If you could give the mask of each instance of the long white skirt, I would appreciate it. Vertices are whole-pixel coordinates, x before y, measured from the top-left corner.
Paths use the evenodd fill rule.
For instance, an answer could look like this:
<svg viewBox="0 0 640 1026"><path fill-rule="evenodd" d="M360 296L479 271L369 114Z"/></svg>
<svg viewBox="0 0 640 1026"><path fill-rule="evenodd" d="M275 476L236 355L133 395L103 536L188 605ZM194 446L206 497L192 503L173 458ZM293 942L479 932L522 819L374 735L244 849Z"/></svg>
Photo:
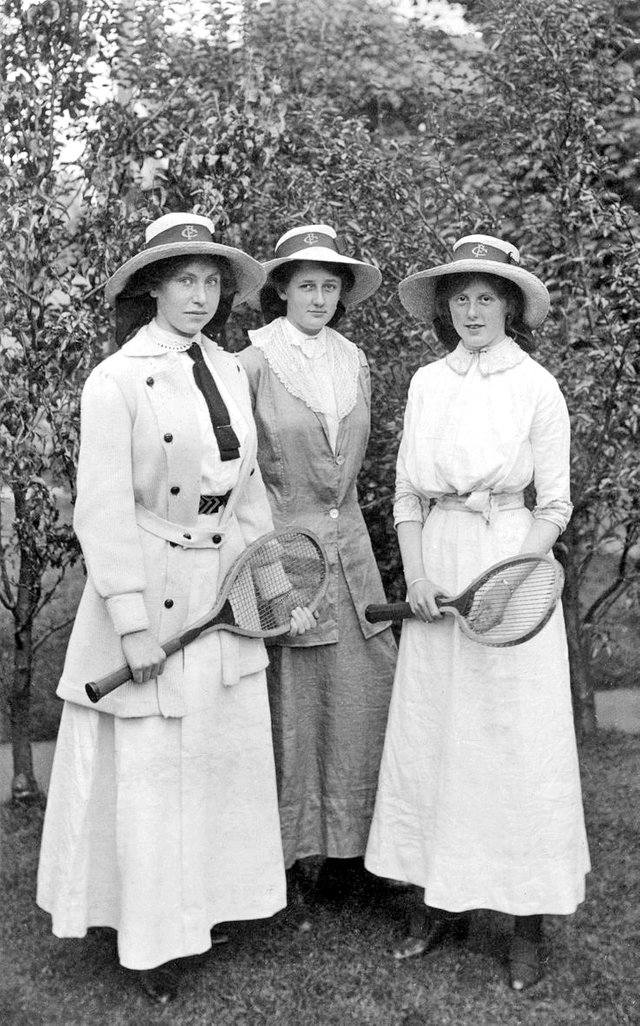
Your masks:
<svg viewBox="0 0 640 1026"><path fill-rule="evenodd" d="M408 881L424 888L426 905L453 911L485 908L516 915L572 913L583 898L589 865L570 692L567 650L561 607L535 639L508 649L490 649L466 639L449 616L430 625L414 619L403 626L375 809L365 863L369 870L381 876ZM427 519L423 533L423 556L431 578L450 594L455 594L492 563L518 552L532 518L526 509L501 512L490 528L479 515L435 508Z"/></svg>
<svg viewBox="0 0 640 1026"><path fill-rule="evenodd" d="M156 717L122 719L65 702L52 770L38 876L37 903L52 915L54 935L81 938L92 925L117 929L120 962L129 969L148 969L175 958L202 953L211 946L210 930L216 923L269 917L286 904L286 894L265 673L261 670L232 687L215 686L215 702L179 720Z"/></svg>

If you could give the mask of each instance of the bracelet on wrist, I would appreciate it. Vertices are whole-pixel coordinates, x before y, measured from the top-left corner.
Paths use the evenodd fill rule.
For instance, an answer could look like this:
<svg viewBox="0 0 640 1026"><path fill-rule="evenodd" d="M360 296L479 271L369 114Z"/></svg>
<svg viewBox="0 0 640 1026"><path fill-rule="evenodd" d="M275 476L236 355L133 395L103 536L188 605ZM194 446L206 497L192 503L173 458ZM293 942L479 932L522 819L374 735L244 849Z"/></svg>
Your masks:
<svg viewBox="0 0 640 1026"><path fill-rule="evenodd" d="M411 580L411 581L407 583L407 587L408 589L412 587L415 583L417 583L421 581L425 581L428 579L427 578L423 576Z"/></svg>

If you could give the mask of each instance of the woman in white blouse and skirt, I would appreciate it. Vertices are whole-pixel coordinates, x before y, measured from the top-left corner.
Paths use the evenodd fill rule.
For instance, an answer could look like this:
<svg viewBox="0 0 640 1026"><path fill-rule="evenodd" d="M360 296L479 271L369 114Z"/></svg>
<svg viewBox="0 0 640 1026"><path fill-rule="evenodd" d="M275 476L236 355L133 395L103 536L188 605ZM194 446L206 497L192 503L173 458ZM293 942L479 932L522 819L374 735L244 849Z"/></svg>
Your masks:
<svg viewBox="0 0 640 1026"><path fill-rule="evenodd" d="M517 248L491 236L468 236L456 242L452 262L411 275L400 284L400 298L408 312L432 325L450 352L446 357L418 370L411 382L398 461L394 514L413 619L404 623L366 866L376 874L410 882L425 893L394 956L405 958L425 953L446 938L464 939L471 909L493 909L516 917L509 955L510 985L519 991L540 979L543 914L571 914L583 899L589 865L571 701L566 637L560 605L538 636L508 650L484 647L466 639L450 617L442 617L434 601L438 594L456 594L491 564L520 552L548 553L570 518L569 463L570 431L566 405L555 379L528 355L533 329L542 323L549 309L548 291L538 278L520 267ZM532 512L524 505L523 490L533 481L537 502Z"/></svg>
<svg viewBox="0 0 640 1026"><path fill-rule="evenodd" d="M397 649L389 624L369 624L363 616L365 604L385 595L357 495L357 479L369 439L371 394L369 368L364 352L334 328L341 314L362 302L378 288L382 277L376 267L340 253L336 245L336 233L329 225L306 225L289 230L277 242L274 258L263 265L268 277L260 298L266 325L249 333L252 345L238 355L249 379L258 434L258 456L276 526L289 522L312 529L325 545L330 565L330 583L316 629L303 637L275 639L267 675L272 716L284 854L288 869L307 856L326 856L315 895L339 900L364 879L362 865L373 809Z"/></svg>
<svg viewBox="0 0 640 1026"><path fill-rule="evenodd" d="M265 278L260 265L242 251L214 242L212 221L199 215L176 213L162 216L147 227L146 244L107 281L106 298L115 306L117 343L122 347L93 370L83 390L80 451L74 524L87 566L87 580L73 627L58 693L64 703L47 803L38 876L38 903L50 913L57 937L84 937L89 927L106 926L116 930L120 963L136 973L147 995L163 1004L176 995L178 959L204 952L222 937L212 931L218 923L271 916L285 904L286 894L265 673L267 658L263 642L222 632L207 633L167 659L161 645L211 608L227 569L246 546L274 527L256 457L256 436L246 378L236 359L211 340L228 316L233 301L251 294ZM127 662L133 679L93 706L83 687ZM308 610L294 610L291 630L303 631L313 623ZM196 363L208 369L208 392L195 381ZM208 412L213 388L217 416Z"/></svg>

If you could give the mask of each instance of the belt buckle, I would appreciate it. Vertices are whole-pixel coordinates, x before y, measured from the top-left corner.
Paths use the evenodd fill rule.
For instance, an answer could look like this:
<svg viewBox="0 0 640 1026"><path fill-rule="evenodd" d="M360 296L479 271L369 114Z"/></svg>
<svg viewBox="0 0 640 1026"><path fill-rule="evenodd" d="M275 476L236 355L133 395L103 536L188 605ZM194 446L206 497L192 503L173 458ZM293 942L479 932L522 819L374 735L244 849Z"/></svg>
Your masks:
<svg viewBox="0 0 640 1026"><path fill-rule="evenodd" d="M201 495L199 501L198 514L211 515L216 513L225 506L229 496L229 491L223 496L212 495Z"/></svg>

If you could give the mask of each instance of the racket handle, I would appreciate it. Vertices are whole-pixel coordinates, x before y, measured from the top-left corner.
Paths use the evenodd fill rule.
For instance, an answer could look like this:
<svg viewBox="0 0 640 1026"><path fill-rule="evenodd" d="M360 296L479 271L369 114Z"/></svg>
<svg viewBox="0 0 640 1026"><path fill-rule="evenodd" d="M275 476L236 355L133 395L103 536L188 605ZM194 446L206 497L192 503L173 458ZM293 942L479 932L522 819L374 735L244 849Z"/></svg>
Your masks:
<svg viewBox="0 0 640 1026"><path fill-rule="evenodd" d="M131 679L131 672L129 666L126 665L95 682L90 682L85 685L85 691L91 702L96 703L106 695Z"/></svg>
<svg viewBox="0 0 640 1026"><path fill-rule="evenodd" d="M85 691L90 700L94 704L120 686L132 679L130 667L126 665L95 682L90 682L85 685ZM162 646L166 656L170 656L184 646L184 636L180 635L171 639Z"/></svg>
<svg viewBox="0 0 640 1026"><path fill-rule="evenodd" d="M397 602L389 604L371 604L366 607L364 611L364 615L366 620L371 623L387 621L397 621L409 618L412 616L411 608L409 602Z"/></svg>

